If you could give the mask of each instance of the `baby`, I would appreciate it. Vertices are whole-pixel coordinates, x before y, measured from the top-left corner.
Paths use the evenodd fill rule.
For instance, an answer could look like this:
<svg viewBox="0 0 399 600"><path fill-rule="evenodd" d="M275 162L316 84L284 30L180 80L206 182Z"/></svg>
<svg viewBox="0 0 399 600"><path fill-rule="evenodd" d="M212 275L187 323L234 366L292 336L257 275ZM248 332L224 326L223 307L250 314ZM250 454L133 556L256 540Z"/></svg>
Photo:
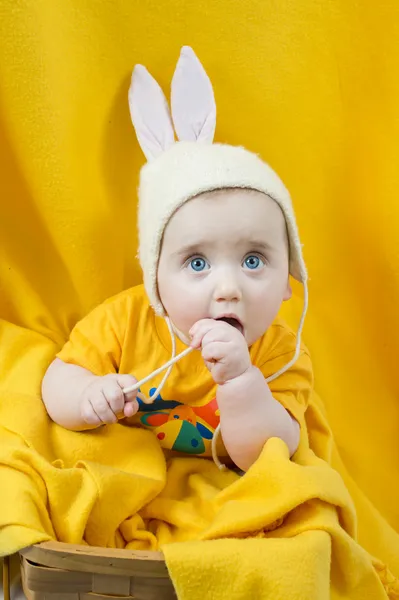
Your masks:
<svg viewBox="0 0 399 600"><path fill-rule="evenodd" d="M43 400L51 418L62 426L79 431L118 422L152 429L167 454L179 453L209 457L213 450L245 471L255 462L268 438L279 437L286 443L291 457L299 445L301 421L312 386L312 371L309 356L299 343L307 302L306 271L289 194L276 174L256 156L242 148L212 143L217 118L211 83L191 48L183 48L172 83L172 121L163 92L144 67L136 66L129 95L132 120L148 162L142 169L139 193L139 253L145 285L136 286L103 303L74 327L69 340L46 371L42 386ZM304 283L305 305L297 337L277 316L282 303L291 297L289 274ZM151 388L147 376L184 349L183 357L167 370L157 388ZM221 438L216 450L216 434L220 426Z"/></svg>

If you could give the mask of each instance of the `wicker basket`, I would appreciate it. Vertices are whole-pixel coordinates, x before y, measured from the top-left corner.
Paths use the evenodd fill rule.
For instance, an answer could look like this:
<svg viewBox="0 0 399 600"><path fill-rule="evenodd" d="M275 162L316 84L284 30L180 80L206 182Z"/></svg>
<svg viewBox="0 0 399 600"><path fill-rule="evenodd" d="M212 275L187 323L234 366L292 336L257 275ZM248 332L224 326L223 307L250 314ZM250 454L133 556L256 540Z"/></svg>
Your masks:
<svg viewBox="0 0 399 600"><path fill-rule="evenodd" d="M20 553L22 583L24 592L29 600L176 600L176 595L161 552L132 551L72 545L56 542L47 542L24 549Z"/></svg>

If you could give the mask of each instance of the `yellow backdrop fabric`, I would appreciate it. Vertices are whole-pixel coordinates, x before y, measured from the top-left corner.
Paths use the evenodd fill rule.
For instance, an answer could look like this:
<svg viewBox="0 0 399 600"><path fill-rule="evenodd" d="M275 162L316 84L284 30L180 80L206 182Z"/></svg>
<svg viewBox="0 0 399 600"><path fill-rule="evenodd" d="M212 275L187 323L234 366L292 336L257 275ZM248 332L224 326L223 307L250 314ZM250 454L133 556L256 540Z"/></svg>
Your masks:
<svg viewBox="0 0 399 600"><path fill-rule="evenodd" d="M310 276L310 308L304 337L312 355L321 410L325 411L336 441L329 458L342 474L358 509L359 541L399 574L399 513L399 392L396 361L399 320L396 305L399 289L399 171L399 3L395 0L376 3L371 0L284 0L212 1L64 0L3 0L0 4L0 310L1 385L26 394L33 375L9 370L10 349L25 332L40 346L48 337L59 347L76 321L102 300L142 280L136 256L136 191L138 172L144 160L131 127L126 100L132 66L138 62L145 63L167 92L181 45L192 45L213 80L218 109L217 140L245 146L260 153L280 174L293 195ZM294 300L284 307L283 315L294 325L301 310L300 289L294 288ZM35 350L29 359L21 355L21 364L33 370ZM385 542L384 531L389 529L390 543Z"/></svg>

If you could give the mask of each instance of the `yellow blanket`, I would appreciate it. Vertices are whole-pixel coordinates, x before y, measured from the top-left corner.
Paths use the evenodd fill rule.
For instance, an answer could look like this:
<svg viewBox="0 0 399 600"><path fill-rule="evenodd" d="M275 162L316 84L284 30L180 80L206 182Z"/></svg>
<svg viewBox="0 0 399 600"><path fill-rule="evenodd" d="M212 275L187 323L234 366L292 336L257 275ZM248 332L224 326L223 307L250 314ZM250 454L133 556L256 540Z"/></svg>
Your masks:
<svg viewBox="0 0 399 600"><path fill-rule="evenodd" d="M336 2L250 0L246 2L194 0L89 2L34 0L3 0L0 7L0 319L0 551L4 553L48 537L120 546L130 542L138 547L195 537L204 541L164 545L167 561L181 599L211 598L286 597L328 597L330 575L332 598L381 598L395 586L384 564L399 577L399 491L397 371L398 207L398 108L399 16L397 0L388 0L377 7L372 0ZM140 280L136 262L135 197L138 169L143 160L129 122L126 97L131 67L138 61L144 62L167 88L180 46L187 43L194 47L214 82L219 114L217 139L244 145L262 154L284 178L295 200L311 281L311 307L304 338L313 355L318 393L307 415L311 449L339 470L345 484L304 445L297 465L289 462L280 443L271 439L256 467L241 480L216 473L210 464L196 461L174 462L167 471L159 451L145 432L132 433L121 426L82 436L63 431L48 422L38 397L43 371L77 319L102 300ZM283 314L295 326L302 300L296 295ZM239 540L228 537L244 533L259 536ZM284 514L280 527L265 533ZM357 526L350 498L356 503ZM331 441L327 419L337 443ZM356 534L365 552L352 539Z"/></svg>
<svg viewBox="0 0 399 600"><path fill-rule="evenodd" d="M303 436L294 462L290 461L285 444L276 438L268 441L260 458L245 476L241 477L232 472L220 472L210 460L194 458L175 458L167 465L155 436L149 431L116 425L85 433L70 432L50 422L40 401L40 375L54 351L54 343L28 331L3 323L2 337L6 351L0 354L6 372L1 389L0 422L0 553L10 553L33 543L54 538L64 542L134 549L163 549L180 600L199 600L203 598L335 598L362 599L399 598L399 582L380 560L376 560L356 542L356 518L352 500L339 474L314 452L326 458L333 447L330 433L325 420L315 403L311 403L302 426ZM376 539L375 547L395 571L399 571L398 537L386 522L369 511L369 525ZM312 432L311 450L305 430Z"/></svg>

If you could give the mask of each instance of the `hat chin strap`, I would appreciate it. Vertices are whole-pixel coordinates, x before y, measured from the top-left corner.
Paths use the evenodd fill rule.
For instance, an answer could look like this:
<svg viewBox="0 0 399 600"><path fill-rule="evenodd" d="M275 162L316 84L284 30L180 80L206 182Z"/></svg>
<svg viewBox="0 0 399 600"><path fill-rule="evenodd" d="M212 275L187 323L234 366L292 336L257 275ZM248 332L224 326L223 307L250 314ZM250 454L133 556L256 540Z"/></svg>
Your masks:
<svg viewBox="0 0 399 600"><path fill-rule="evenodd" d="M142 392L138 392L137 397L146 404L151 404L156 400L164 386L174 364L194 350L190 346L176 356L176 333L185 344L190 344L185 335L177 329L168 316L164 316L170 334L172 345L172 356L169 361L132 386L127 387L122 390L124 394L138 390L141 386L155 377L166 369L166 372L155 392L150 397L146 397ZM303 308L297 332L295 351L291 360L282 368L264 380L267 384L276 379L292 367L299 358L301 347L301 340L304 323L308 308L308 289L307 280L303 280L304 297ZM217 453L217 442L220 435L221 427L219 423L214 432L211 445L213 461L220 470L224 470L227 468L219 459Z"/></svg>
<svg viewBox="0 0 399 600"><path fill-rule="evenodd" d="M150 397L146 397L142 392L138 392L137 397L146 404L151 404L156 400L164 386L175 363L195 349L191 347L189 347L176 356L176 340L174 331L169 317L165 316L165 320L167 324L171 339L172 345L172 356L169 361L133 385L123 388L122 390L124 394L130 393L139 389L143 385L158 375L163 371L166 370L166 372L158 387Z"/></svg>
<svg viewBox="0 0 399 600"><path fill-rule="evenodd" d="M191 342L191 341L182 331L178 329L174 323L172 322L168 316L163 317L167 323L169 331L170 333L172 328L172 347L175 342L175 337L177 334L177 336L186 346L190 346Z"/></svg>

